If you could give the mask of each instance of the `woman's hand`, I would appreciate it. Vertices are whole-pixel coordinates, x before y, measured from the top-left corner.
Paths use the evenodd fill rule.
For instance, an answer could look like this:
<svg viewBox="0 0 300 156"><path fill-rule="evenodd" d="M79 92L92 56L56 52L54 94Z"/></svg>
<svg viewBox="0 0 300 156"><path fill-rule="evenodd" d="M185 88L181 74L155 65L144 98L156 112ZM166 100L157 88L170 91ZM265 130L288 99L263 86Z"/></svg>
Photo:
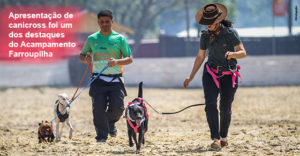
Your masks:
<svg viewBox="0 0 300 156"><path fill-rule="evenodd" d="M184 82L183 84L184 88L188 88L187 87L189 84L193 79L194 78L187 77Z"/></svg>
<svg viewBox="0 0 300 156"><path fill-rule="evenodd" d="M241 43L233 48L237 49L236 50L236 52L232 52L228 51L225 53L225 57L228 61L229 60L233 58L236 59L240 59L245 57L247 56L246 52L242 43Z"/></svg>
<svg viewBox="0 0 300 156"><path fill-rule="evenodd" d="M231 60L229 59L233 58L233 53L229 51L228 50L225 54L225 58L228 60Z"/></svg>

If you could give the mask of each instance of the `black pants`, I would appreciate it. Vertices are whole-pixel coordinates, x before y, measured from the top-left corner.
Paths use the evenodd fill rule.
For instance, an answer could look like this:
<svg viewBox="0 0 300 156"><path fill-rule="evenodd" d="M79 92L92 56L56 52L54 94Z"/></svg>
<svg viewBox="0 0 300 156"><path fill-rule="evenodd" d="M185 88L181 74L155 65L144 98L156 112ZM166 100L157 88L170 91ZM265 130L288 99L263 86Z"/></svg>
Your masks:
<svg viewBox="0 0 300 156"><path fill-rule="evenodd" d="M235 93L238 86L236 83L235 88L232 87L232 77L231 75L227 75L223 77L218 79L219 81L220 88L218 88L213 80L212 76L207 72L206 67L204 67L203 78L204 79L202 79L206 105L205 108L207 120L210 130L212 139L220 139L220 135L223 138L227 137L228 131L230 125L231 119L231 108ZM220 125L219 122L219 113L217 107L217 100L219 93L220 95L220 103L219 107L220 113Z"/></svg>
<svg viewBox="0 0 300 156"><path fill-rule="evenodd" d="M102 139L107 139L109 129L113 124L119 120L123 113L124 109L124 99L125 95L124 93L123 84L119 82L106 82L98 78L91 84L89 94L92 98L93 112L93 120L97 136L96 137L97 140Z"/></svg>

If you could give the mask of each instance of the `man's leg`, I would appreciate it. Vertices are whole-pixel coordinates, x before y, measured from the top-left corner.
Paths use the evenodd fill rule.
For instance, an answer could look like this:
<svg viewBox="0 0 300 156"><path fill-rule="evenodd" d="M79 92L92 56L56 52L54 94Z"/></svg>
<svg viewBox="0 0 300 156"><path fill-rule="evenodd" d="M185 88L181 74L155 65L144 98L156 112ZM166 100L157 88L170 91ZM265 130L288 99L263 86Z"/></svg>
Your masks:
<svg viewBox="0 0 300 156"><path fill-rule="evenodd" d="M116 136L117 130L115 126L115 122L116 122L119 120L123 113L124 109L124 99L125 95L122 86L123 85L119 83L115 83L110 86L110 90L108 94L109 98L108 97L109 105L107 112L107 117L109 125L109 134L112 136Z"/></svg>
<svg viewBox="0 0 300 156"><path fill-rule="evenodd" d="M98 141L105 142L107 138L109 129L108 126L108 124L106 112L108 99L107 98L108 95L106 89L107 91L107 88L103 86L103 85L99 79L96 79L92 84L90 90L90 96L92 97L93 113L93 120L97 136L96 135L96 140Z"/></svg>

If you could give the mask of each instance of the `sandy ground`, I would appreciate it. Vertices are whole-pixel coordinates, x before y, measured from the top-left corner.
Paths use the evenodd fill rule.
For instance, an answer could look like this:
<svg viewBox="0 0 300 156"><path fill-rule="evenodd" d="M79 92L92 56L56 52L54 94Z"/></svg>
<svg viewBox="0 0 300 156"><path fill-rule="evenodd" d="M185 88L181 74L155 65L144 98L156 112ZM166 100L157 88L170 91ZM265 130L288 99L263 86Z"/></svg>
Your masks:
<svg viewBox="0 0 300 156"><path fill-rule="evenodd" d="M220 151L210 151L208 147L211 142L207 123L203 106L191 108L179 114L162 116L156 113L148 107L150 116L149 125L149 130L145 135L146 140L145 144L141 149L141 155L280 155L300 155L300 86L292 87L263 87L239 88L233 106L232 123L229 132L229 147L225 148ZM71 112L70 117L74 128L73 139L69 140L67 136L68 128L64 128L62 141L53 143L46 143L38 144L37 133L38 123L42 120L46 120L50 121L54 118L53 113L53 107L57 94L65 92L71 97L76 88L43 88L13 88L0 91L0 155L131 155L135 155L135 147L129 147L125 119L122 118L117 124L118 130L118 135L115 139L109 137L107 143L95 143L95 133L92 119L91 100L86 89L71 106ZM159 110L165 112L176 111L188 105L204 102L202 89L158 89L144 88L145 99L152 105ZM127 88L128 96L125 100L126 104L137 95L137 88Z"/></svg>

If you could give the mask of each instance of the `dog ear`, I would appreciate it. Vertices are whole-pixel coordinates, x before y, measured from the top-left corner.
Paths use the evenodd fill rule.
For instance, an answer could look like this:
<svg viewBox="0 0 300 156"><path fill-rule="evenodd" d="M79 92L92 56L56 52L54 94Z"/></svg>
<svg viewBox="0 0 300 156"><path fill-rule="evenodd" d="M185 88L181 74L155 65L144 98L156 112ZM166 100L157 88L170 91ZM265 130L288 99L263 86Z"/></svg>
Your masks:
<svg viewBox="0 0 300 156"><path fill-rule="evenodd" d="M129 110L130 113L133 108L131 107L126 108Z"/></svg>
<svg viewBox="0 0 300 156"><path fill-rule="evenodd" d="M68 98L68 97L66 93L62 93L57 95L59 96L57 97L67 98Z"/></svg>

